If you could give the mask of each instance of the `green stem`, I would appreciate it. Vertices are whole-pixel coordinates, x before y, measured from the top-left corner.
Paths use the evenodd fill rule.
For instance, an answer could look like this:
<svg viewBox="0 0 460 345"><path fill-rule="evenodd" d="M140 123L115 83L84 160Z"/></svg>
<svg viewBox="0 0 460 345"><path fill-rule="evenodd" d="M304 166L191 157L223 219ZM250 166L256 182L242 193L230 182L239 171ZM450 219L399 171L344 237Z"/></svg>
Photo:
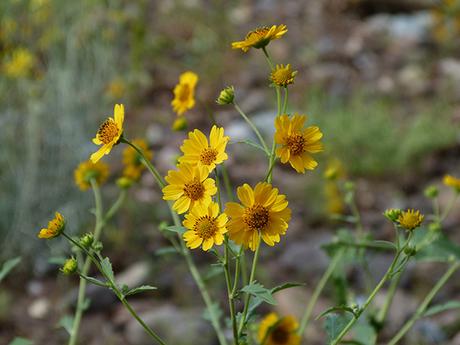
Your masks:
<svg viewBox="0 0 460 345"><path fill-rule="evenodd" d="M181 248L181 253L185 259L190 272L196 283L202 296L211 319L211 323L217 335L220 345L227 345L226 339L221 329L219 319L214 307L211 297L197 268L191 256L189 251L180 235L178 235ZM160 187L161 188L165 187L166 183L151 162L145 158L142 151L135 145L123 138L121 141L133 147L138 153L142 159L142 161L150 171ZM173 210L170 202L168 202L168 207L175 226L182 226L178 214Z"/></svg>
<svg viewBox="0 0 460 345"><path fill-rule="evenodd" d="M286 87L284 87L284 98L281 114L286 114L288 101L288 88Z"/></svg>
<svg viewBox="0 0 460 345"><path fill-rule="evenodd" d="M412 317L405 324L395 336L389 341L388 345L394 345L398 343L409 330L418 319L421 318L432 300L439 291L460 266L460 261L454 261L449 268L440 279L428 294L418 308Z"/></svg>
<svg viewBox="0 0 460 345"><path fill-rule="evenodd" d="M258 241L254 255L251 271L249 280L249 284L250 284L254 283L257 264L259 255L259 251L261 244L261 235L259 231L258 237ZM248 292L246 296L241 320L238 329L238 336L240 336L246 322L247 314L248 313L251 296Z"/></svg>
<svg viewBox="0 0 460 345"><path fill-rule="evenodd" d="M393 300L395 294L401 278L403 271L401 271L395 275L393 280L391 280L390 286L387 293L383 307L380 310L378 315L377 316L377 321L380 326L384 326L383 325L387 316Z"/></svg>
<svg viewBox="0 0 460 345"><path fill-rule="evenodd" d="M235 314L234 296L232 286L230 275L229 262L229 258L228 237L226 234L225 239L225 244L224 255L224 268L225 278L227 289L229 307L230 313L230 317L232 324L232 328L234 340L234 344L237 345L239 344L237 324ZM236 281L235 284L236 286Z"/></svg>
<svg viewBox="0 0 460 345"><path fill-rule="evenodd" d="M336 338L332 341L330 345L335 345L339 344L341 340L348 332L354 325L359 318L359 317L366 309L371 303L378 292L386 282L392 276L394 272L393 271L397 264L400 256L403 252L406 247L409 243L412 236L412 232L410 232L408 237L405 243L401 249L396 254L390 266L380 281L371 293L363 305L360 309L360 311L358 315L353 317L345 327Z"/></svg>
<svg viewBox="0 0 460 345"><path fill-rule="evenodd" d="M345 251L344 249L340 249L334 256L329 265L327 269L324 273L317 285L309 301L301 320L300 326L297 331L298 335L302 336L307 326L314 308L319 297L327 282L340 262L342 258Z"/></svg>
<svg viewBox="0 0 460 345"><path fill-rule="evenodd" d="M252 129L258 138L263 148L267 155L269 155L269 151L264 139L263 138L261 134L257 128L254 124L242 110L235 101L233 104L235 108L238 112Z"/></svg>

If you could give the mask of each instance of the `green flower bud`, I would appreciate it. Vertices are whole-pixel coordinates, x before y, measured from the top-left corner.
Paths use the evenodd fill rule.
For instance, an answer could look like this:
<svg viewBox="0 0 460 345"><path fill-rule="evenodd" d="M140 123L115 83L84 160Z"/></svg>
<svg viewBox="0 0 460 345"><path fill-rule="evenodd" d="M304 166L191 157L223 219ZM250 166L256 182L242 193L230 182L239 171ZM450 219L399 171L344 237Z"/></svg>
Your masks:
<svg viewBox="0 0 460 345"><path fill-rule="evenodd" d="M93 234L89 233L88 233L84 235L80 238L80 243L84 248L89 249L90 249L93 243L94 239Z"/></svg>
<svg viewBox="0 0 460 345"><path fill-rule="evenodd" d="M103 246L102 242L98 241L93 244L93 248L96 252L100 252L103 248Z"/></svg>
<svg viewBox="0 0 460 345"><path fill-rule="evenodd" d="M346 183L345 181L344 188L346 191L350 191L350 192L355 190L355 184L353 182L349 181L347 181Z"/></svg>
<svg viewBox="0 0 460 345"><path fill-rule="evenodd" d="M428 198L432 199L437 197L438 195L438 188L436 186L432 185L430 186L428 186L424 191L424 195Z"/></svg>
<svg viewBox="0 0 460 345"><path fill-rule="evenodd" d="M440 232L442 229L441 224L438 222L432 222L434 223L430 223L428 226L429 231L434 232Z"/></svg>
<svg viewBox="0 0 460 345"><path fill-rule="evenodd" d="M72 257L72 258L67 259L61 269L61 272L66 275L69 275L74 273L77 272L78 266L78 264L75 258Z"/></svg>
<svg viewBox="0 0 460 345"><path fill-rule="evenodd" d="M402 213L403 212L399 209L387 209L383 214L386 218L395 223L399 222L398 221L398 219Z"/></svg>
<svg viewBox="0 0 460 345"><path fill-rule="evenodd" d="M225 88L220 92L219 96L216 101L219 105L225 105L232 104L234 100L234 87L232 86L230 86Z"/></svg>

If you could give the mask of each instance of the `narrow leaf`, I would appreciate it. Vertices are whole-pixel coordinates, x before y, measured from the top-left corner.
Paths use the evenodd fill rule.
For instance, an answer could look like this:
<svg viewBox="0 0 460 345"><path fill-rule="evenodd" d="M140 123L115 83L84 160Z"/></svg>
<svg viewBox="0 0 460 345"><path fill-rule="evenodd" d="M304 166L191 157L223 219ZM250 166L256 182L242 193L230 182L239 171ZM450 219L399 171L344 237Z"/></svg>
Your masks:
<svg viewBox="0 0 460 345"><path fill-rule="evenodd" d="M2 266L1 270L0 271L0 282L5 278L12 269L20 263L21 259L21 257L15 257L17 258L10 259L5 262Z"/></svg>
<svg viewBox="0 0 460 345"><path fill-rule="evenodd" d="M143 285L138 287L130 289L123 295L128 296L140 293L145 291L149 291L156 290L157 288L153 286L147 285Z"/></svg>
<svg viewBox="0 0 460 345"><path fill-rule="evenodd" d="M113 282L114 282L114 275L112 265L109 258L107 257L105 257L101 262L101 267L103 271L103 272L107 277L107 278Z"/></svg>
<svg viewBox="0 0 460 345"><path fill-rule="evenodd" d="M460 301L450 301L443 304L433 306L427 309L423 315L424 316L431 316L442 312L447 310L456 309L460 308Z"/></svg>
<svg viewBox="0 0 460 345"><path fill-rule="evenodd" d="M262 285L260 283L254 282L256 283L248 284L240 290L251 295L255 297L259 298L265 302L270 304L275 305L277 304L272 295L271 291L267 289Z"/></svg>
<svg viewBox="0 0 460 345"><path fill-rule="evenodd" d="M173 225L174 226L168 226L163 229L166 231L167 231L179 234L180 235L182 235L187 229L185 227L181 226L177 226Z"/></svg>
<svg viewBox="0 0 460 345"><path fill-rule="evenodd" d="M89 276L84 275L80 273L80 277L93 284L99 286L103 287L107 287L108 286L107 283L100 280L96 278Z"/></svg>

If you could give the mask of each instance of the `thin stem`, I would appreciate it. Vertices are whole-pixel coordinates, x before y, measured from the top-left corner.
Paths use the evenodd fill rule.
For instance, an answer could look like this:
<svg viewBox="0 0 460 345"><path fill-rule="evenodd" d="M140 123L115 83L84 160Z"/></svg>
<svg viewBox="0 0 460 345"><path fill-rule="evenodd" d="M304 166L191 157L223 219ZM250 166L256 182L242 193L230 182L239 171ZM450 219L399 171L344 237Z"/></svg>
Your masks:
<svg viewBox="0 0 460 345"><path fill-rule="evenodd" d="M335 345L339 344L341 340L348 332L354 325L358 319L360 314L368 307L378 292L386 282L393 274L394 268L395 268L400 256L410 241L412 236L412 232L410 232L408 237L405 243L395 256L390 266L380 281L369 296L363 305L360 309L360 313L356 316L354 316L340 333L331 343L331 345Z"/></svg>
<svg viewBox="0 0 460 345"><path fill-rule="evenodd" d="M81 321L83 315L84 309L87 281L80 277L78 295L76 308L71 333L70 331L69 345L76 345ZM96 222L94 232L94 240L95 242L99 240L103 228L102 219L103 208L102 203L102 199L99 187L97 183L94 179L90 180L94 196L96 212ZM81 272L85 277L88 273L91 265L91 260L90 256L87 256L84 263Z"/></svg>
<svg viewBox="0 0 460 345"><path fill-rule="evenodd" d="M387 316L393 300L395 294L401 278L403 271L401 271L396 274L394 278L391 282L386 297L385 302L383 306L380 310L378 315L377 316L377 321L379 325L383 325L384 322Z"/></svg>
<svg viewBox="0 0 460 345"><path fill-rule="evenodd" d="M224 255L224 268L225 278L227 289L229 307L230 313L230 317L232 324L232 328L234 340L234 344L237 345L239 344L237 324L235 314L235 307L233 298L234 298L231 280L230 276L229 261L228 235L225 235L225 239L224 246L225 244Z"/></svg>
<svg viewBox="0 0 460 345"><path fill-rule="evenodd" d="M265 57L266 57L267 62L271 70L274 70L274 66L270 56L267 50L266 51L266 47L263 47L262 49Z"/></svg>
<svg viewBox="0 0 460 345"><path fill-rule="evenodd" d="M284 87L284 98L281 114L286 114L288 101L288 87Z"/></svg>
<svg viewBox="0 0 460 345"><path fill-rule="evenodd" d="M405 324L395 336L389 341L388 345L394 345L398 343L409 330L413 325L424 313L434 297L445 284L449 279L455 272L456 270L460 268L460 261L454 261L449 268L440 279L428 294L418 308L412 317Z"/></svg>
<svg viewBox="0 0 460 345"><path fill-rule="evenodd" d="M327 282L341 260L345 251L344 249L340 249L334 256L329 265L327 269L324 273L317 285L309 301L301 320L300 326L297 331L298 335L302 336L307 326L314 308L319 297Z"/></svg>
<svg viewBox="0 0 460 345"><path fill-rule="evenodd" d="M157 170L149 160L145 158L145 157L142 151L139 147L128 140L124 138L121 138L121 142L125 143L132 147L138 153L142 160L144 164L152 174L157 181L161 188L165 187L166 184L163 178Z"/></svg>
<svg viewBox="0 0 460 345"><path fill-rule="evenodd" d="M238 112L252 129L258 138L263 148L267 155L269 155L269 151L264 139L263 138L261 134L257 128L254 124L242 110L235 101L233 104L235 108Z"/></svg>
<svg viewBox="0 0 460 345"><path fill-rule="evenodd" d="M249 281L250 285L254 282L256 269L259 255L259 251L261 242L261 235L259 231L258 237L258 241L254 255L251 271ZM241 320L239 325L238 332L238 336L240 336L245 325L250 302L251 296L248 292L246 295L243 312Z"/></svg>

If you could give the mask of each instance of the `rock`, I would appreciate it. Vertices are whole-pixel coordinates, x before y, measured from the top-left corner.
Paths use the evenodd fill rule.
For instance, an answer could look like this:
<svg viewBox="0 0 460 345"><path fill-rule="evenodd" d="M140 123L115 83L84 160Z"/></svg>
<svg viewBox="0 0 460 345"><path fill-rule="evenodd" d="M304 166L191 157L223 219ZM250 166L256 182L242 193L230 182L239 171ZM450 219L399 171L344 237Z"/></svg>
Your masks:
<svg viewBox="0 0 460 345"><path fill-rule="evenodd" d="M199 344L209 344L213 343L214 337L213 331L211 325L202 318L202 310L196 309L179 309L170 305L164 305L147 312L141 313L141 316L148 326L150 326L169 344L194 345ZM153 342L136 320L131 319L126 328L126 338L130 343L140 345L149 345Z"/></svg>
<svg viewBox="0 0 460 345"><path fill-rule="evenodd" d="M133 264L123 271L117 274L116 278L117 284L121 285L125 284L131 287L142 285L147 283L147 279L149 272L149 266L147 262L142 261Z"/></svg>

